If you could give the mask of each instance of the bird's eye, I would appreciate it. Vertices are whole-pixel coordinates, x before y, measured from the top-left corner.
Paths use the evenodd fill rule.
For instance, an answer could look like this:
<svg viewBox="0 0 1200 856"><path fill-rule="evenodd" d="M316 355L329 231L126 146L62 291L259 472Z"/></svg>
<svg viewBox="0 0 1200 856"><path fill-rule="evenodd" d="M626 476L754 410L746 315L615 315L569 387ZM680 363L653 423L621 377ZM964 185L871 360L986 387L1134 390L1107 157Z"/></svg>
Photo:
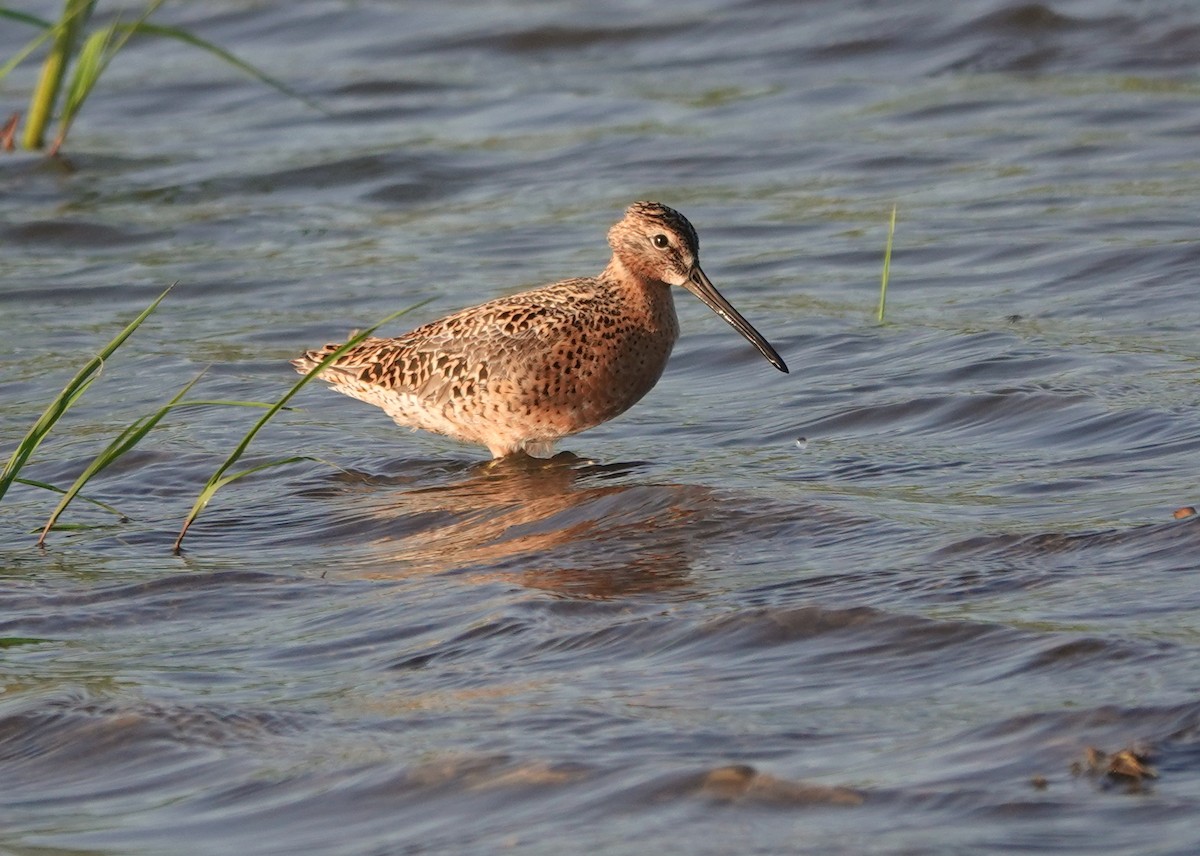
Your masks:
<svg viewBox="0 0 1200 856"><path fill-rule="evenodd" d="M670 246L670 242L667 236L663 234L657 234L652 238L654 246L660 249L665 249Z"/></svg>

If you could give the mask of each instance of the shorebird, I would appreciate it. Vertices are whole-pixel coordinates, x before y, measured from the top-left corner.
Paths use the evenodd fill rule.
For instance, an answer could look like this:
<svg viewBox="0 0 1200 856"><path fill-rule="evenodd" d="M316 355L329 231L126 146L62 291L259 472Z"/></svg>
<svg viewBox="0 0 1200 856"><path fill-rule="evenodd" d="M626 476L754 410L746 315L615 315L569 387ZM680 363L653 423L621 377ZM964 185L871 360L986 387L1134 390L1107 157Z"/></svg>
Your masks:
<svg viewBox="0 0 1200 856"><path fill-rule="evenodd" d="M657 202L636 202L607 233L613 256L605 269L595 277L569 279L467 308L396 338L367 338L323 369L320 376L337 391L382 408L398 425L423 429L487 447L495 459L513 454L548 455L556 441L614 418L640 400L658 382L679 333L671 286L685 287L745 337L778 371L788 372L784 361L762 335L718 292L699 265L697 232L682 214ZM339 345L330 343L291 362L300 374L309 373Z"/></svg>

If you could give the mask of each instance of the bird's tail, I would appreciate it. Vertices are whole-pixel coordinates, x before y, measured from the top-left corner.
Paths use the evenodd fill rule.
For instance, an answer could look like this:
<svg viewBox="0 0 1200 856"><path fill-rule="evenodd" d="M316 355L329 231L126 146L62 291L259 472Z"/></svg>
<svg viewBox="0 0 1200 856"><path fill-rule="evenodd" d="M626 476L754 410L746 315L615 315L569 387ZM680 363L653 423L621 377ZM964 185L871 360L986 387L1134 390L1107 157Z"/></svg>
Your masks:
<svg viewBox="0 0 1200 856"><path fill-rule="evenodd" d="M321 348L307 351L301 356L289 362L299 374L307 374L313 371L321 362L327 356L341 346L338 342L325 345Z"/></svg>

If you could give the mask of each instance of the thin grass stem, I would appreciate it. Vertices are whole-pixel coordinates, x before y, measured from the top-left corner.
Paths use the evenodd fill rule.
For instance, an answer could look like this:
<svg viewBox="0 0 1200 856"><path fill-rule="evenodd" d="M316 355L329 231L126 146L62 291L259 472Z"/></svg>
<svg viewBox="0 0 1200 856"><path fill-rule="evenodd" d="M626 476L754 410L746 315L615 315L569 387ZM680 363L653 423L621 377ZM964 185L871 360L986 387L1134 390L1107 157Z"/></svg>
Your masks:
<svg viewBox="0 0 1200 856"><path fill-rule="evenodd" d="M35 37L0 66L0 80L4 79L8 74L35 51L42 44L54 36L55 32L54 24L42 21L45 25L42 33ZM1 15L8 10L0 10Z"/></svg>
<svg viewBox="0 0 1200 856"><path fill-rule="evenodd" d="M53 28L54 41L46 57L29 105L22 142L23 147L29 150L41 149L44 145L46 129L51 120L66 71L69 65L81 32L91 15L95 5L95 0L65 0L63 14Z"/></svg>
<svg viewBox="0 0 1200 856"><path fill-rule="evenodd" d="M111 513L120 518L122 523L129 520L128 515L111 505L80 494L77 498L84 502L89 503ZM18 476L14 482L65 495L66 489L41 481Z"/></svg>
<svg viewBox="0 0 1200 856"><path fill-rule="evenodd" d="M0 6L0 17L43 28L42 32L0 66L0 80L27 58L45 41L53 40L31 98L21 141L23 147L31 150L43 148L68 69L73 65L73 70L60 113L58 130L48 152L51 157L58 153L84 104L110 63L133 35L170 38L205 51L279 92L327 115L329 111L320 104L223 48L180 27L150 23L148 18L160 8L165 0L150 0L135 21L116 20L84 37L84 32L96 5L96 0L65 0L59 20L51 22L30 14Z"/></svg>
<svg viewBox="0 0 1200 856"><path fill-rule="evenodd" d="M1 500L30 457L59 420L88 388L98 375L105 362L145 320L167 296L175 284L165 290L80 370L49 405L19 443L0 473L0 498Z"/></svg>
<svg viewBox="0 0 1200 856"><path fill-rule="evenodd" d="M128 426L90 463L65 492L62 498L51 514L42 530L37 543L39 547L43 547L46 538L58 519L70 503L90 480L131 449L157 425L201 378L205 372L202 372L184 386L168 403L149 416L140 418Z"/></svg>
<svg viewBox="0 0 1200 856"><path fill-rule="evenodd" d="M307 456L297 456L268 462L231 475L225 475L241 457L255 436L300 390L317 376L322 370L373 333L378 328L428 303L426 300L389 315L374 325L350 337L347 342L324 357L315 368L300 378L254 425L220 467L215 471L199 494L186 517L173 547L173 553L180 554L182 543L191 525L208 504L220 488L251 473L259 472L269 467L309 459Z"/></svg>
<svg viewBox="0 0 1200 856"><path fill-rule="evenodd" d="M301 93L221 47L186 30L176 27L146 22L143 15L143 20L123 26L139 34L171 38L201 49L217 57L251 77L285 95L301 102L313 109L327 115L331 115L329 110L313 99Z"/></svg>
<svg viewBox="0 0 1200 856"><path fill-rule="evenodd" d="M48 30L54 28L54 22L44 19L32 14L4 7L0 7L0 17L1 17L27 24L44 30Z"/></svg>
<svg viewBox="0 0 1200 856"><path fill-rule="evenodd" d="M123 25L119 20L90 34L85 41L76 59L74 71L61 114L57 134L48 154L53 157L59 151L79 111L101 76L116 55L124 46L140 25L161 6L164 0L152 0L132 25Z"/></svg>
<svg viewBox="0 0 1200 856"><path fill-rule="evenodd" d="M887 290L890 274L890 268L897 209L895 204L892 210L887 237L881 279L880 295L879 299L877 317L878 322L883 323L885 316Z"/></svg>
<svg viewBox="0 0 1200 856"><path fill-rule="evenodd" d="M177 409L206 406L254 407L268 409L274 405L264 402L224 400L204 400L182 401L183 396L200 380L205 372L201 372L197 377L184 386L170 401L152 414L139 418L128 426L90 463L71 486L65 490L46 485L64 495L44 526L37 543L39 547L43 546L46 538L66 508L90 480L135 446L169 413Z"/></svg>

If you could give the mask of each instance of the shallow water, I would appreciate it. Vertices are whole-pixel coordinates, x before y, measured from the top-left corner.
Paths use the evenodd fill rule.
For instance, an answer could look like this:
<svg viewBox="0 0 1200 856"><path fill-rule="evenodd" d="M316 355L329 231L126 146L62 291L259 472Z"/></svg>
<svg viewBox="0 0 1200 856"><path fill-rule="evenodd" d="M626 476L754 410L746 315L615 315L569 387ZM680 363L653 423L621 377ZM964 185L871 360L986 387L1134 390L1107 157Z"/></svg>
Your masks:
<svg viewBox="0 0 1200 856"><path fill-rule="evenodd" d="M707 274L781 351L793 373L783 377L694 299L678 298L683 334L661 384L629 414L563 444L572 454L541 465L482 466L486 452L396 428L374 409L312 387L253 442L249 464L302 453L323 459L268 470L221 491L174 558L169 547L197 491L258 415L219 407L180 411L89 489L130 517L126 523L77 503L43 552L33 542L54 498L20 486L0 505L0 851L15 853L647 853L1196 853L1200 789L1200 588L1194 581L1200 522L1171 513L1195 502L1200 314L1196 300L1200 32L1188 5L1169 2L713 3L187 3L162 14L265 68L326 107L317 113L174 43L140 43L114 61L56 164L22 154L0 157L0 451L5 452L76 369L171 281L180 283L38 453L27 475L65 485L117 431L207 369L193 397L274 400L292 383L289 357L429 297L396 331L497 294L603 267L605 230L631 200L652 197L682 209L699 229ZM1087 747L1110 752L1144 750L1157 776L1137 782L1088 769ZM873 320L886 223L899 206L886 324ZM19 107L34 74L29 68L0 82L0 102ZM5 57L28 33L10 22L0 32Z"/></svg>

